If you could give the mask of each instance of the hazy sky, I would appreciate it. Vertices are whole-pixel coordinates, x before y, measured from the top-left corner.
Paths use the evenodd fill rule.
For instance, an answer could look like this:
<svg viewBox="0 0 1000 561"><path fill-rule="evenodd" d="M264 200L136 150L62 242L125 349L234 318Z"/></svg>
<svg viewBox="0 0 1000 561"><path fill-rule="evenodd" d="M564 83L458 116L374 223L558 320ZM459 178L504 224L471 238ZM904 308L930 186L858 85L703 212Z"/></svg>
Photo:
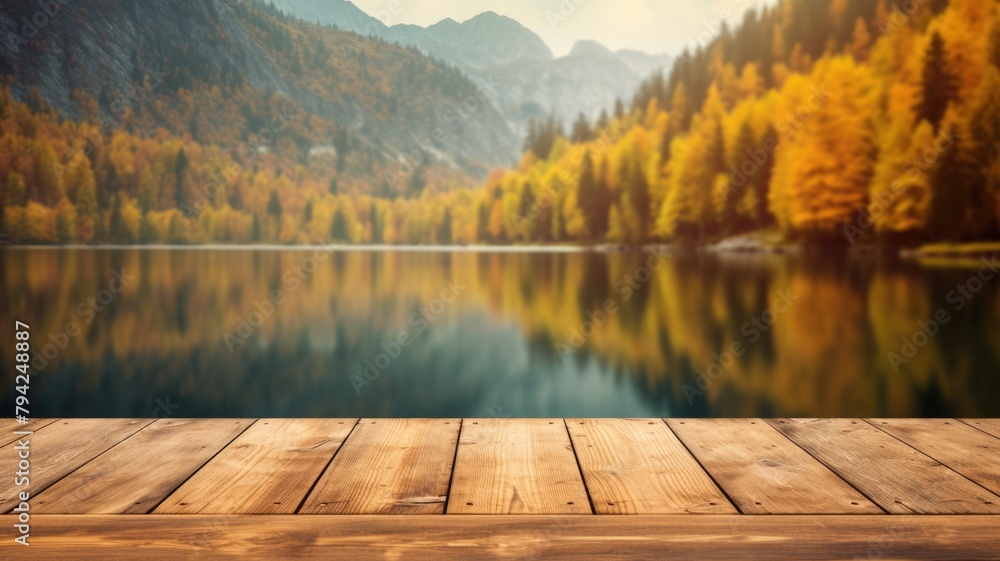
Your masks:
<svg viewBox="0 0 1000 561"><path fill-rule="evenodd" d="M513 18L542 37L557 56L565 55L578 39L594 39L614 50L629 48L655 53L678 53L688 44L707 43L717 30L721 21L727 21L731 27L737 24L746 10L754 6L773 4L776 0L352 0L358 7L387 24L410 23L426 26L448 17L461 22L485 11L492 11Z"/></svg>

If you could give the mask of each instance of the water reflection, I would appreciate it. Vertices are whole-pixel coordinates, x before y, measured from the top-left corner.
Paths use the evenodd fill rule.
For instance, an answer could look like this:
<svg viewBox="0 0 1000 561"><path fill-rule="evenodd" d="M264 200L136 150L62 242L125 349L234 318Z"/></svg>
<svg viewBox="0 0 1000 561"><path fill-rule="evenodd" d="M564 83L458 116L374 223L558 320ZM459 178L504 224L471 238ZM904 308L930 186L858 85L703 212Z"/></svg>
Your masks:
<svg viewBox="0 0 1000 561"><path fill-rule="evenodd" d="M310 251L28 250L1 251L3 292L12 319L30 323L38 374L32 378L32 416L150 416L167 398L181 416L998 416L1000 290L990 282L960 311L945 296L979 268L839 258L770 256L672 257L645 276L649 256L637 254L337 253L310 264ZM911 359L894 369L887 358L942 307L951 319ZM119 294L106 294L115 272L136 276ZM449 281L462 288L452 302L436 301ZM13 403L14 371L5 368L3 393ZM13 364L13 343L1 346L4 364ZM378 362L379 373L364 372L366 361ZM2 340L13 341L11 326L4 324ZM237 345L227 344L226 333L240 337ZM394 347L404 332L410 343Z"/></svg>

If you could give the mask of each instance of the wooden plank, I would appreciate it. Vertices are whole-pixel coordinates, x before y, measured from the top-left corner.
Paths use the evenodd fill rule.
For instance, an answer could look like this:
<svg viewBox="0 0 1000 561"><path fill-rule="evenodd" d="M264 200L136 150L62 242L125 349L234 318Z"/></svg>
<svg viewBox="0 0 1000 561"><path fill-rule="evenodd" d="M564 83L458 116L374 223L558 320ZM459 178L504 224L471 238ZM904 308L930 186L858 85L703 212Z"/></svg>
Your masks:
<svg viewBox="0 0 1000 561"><path fill-rule="evenodd" d="M59 481L37 496L32 504L32 511L37 513L76 514L147 513L214 455L248 427L254 421L245 419L162 419L154 422L131 437Z"/></svg>
<svg viewBox="0 0 1000 561"><path fill-rule="evenodd" d="M311 514L443 514L461 421L457 419L362 419L303 504L299 512Z"/></svg>
<svg viewBox="0 0 1000 561"><path fill-rule="evenodd" d="M870 423L937 461L995 493L1000 493L1000 440L961 422L949 419L868 419ZM1000 497L996 502L1000 505Z"/></svg>
<svg viewBox="0 0 1000 561"><path fill-rule="evenodd" d="M193 514L293 514L356 424L358 419L260 419L225 448L155 509L154 513Z"/></svg>
<svg viewBox="0 0 1000 561"><path fill-rule="evenodd" d="M4 446L22 438L24 435L15 435L13 431L36 431L58 420L57 418L45 419L33 419L22 425L12 418L5 418L0 421L0 446Z"/></svg>
<svg viewBox="0 0 1000 561"><path fill-rule="evenodd" d="M30 466L30 486L24 487L15 485L14 477L0 479L0 510L7 511L15 506L19 492L28 490L34 497L54 483L151 423L152 419L65 419L49 424L27 437ZM0 450L0 473L13 475L18 469L19 458L13 449L14 443Z"/></svg>
<svg viewBox="0 0 1000 561"><path fill-rule="evenodd" d="M963 422L995 437L1000 438L1000 419L959 419Z"/></svg>
<svg viewBox="0 0 1000 561"><path fill-rule="evenodd" d="M468 419L463 422L447 512L451 514L588 514L592 512L587 494L563 419L502 419Z"/></svg>
<svg viewBox="0 0 1000 561"><path fill-rule="evenodd" d="M977 514L1000 513L1000 501L990 492L929 457L860 419L776 419L770 423L892 514Z"/></svg>
<svg viewBox="0 0 1000 561"><path fill-rule="evenodd" d="M36 515L31 518L30 549L17 544L9 536L0 541L0 559L104 561L141 561L166 558L172 561L274 559L324 561L335 558L356 561L394 560L477 561L521 559L570 560L595 559L612 561L682 559L693 561L737 561L765 559L775 561L880 559L909 560L997 560L1000 542L996 516L747 516L729 515L571 516L430 516L162 515L143 516ZM14 516L0 516L0 526L12 529Z"/></svg>
<svg viewBox="0 0 1000 561"><path fill-rule="evenodd" d="M668 419L667 423L742 512L748 514L881 514L882 510L793 443L760 419Z"/></svg>
<svg viewBox="0 0 1000 561"><path fill-rule="evenodd" d="M666 425L660 419L567 419L566 423L596 514L737 514L735 508Z"/></svg>

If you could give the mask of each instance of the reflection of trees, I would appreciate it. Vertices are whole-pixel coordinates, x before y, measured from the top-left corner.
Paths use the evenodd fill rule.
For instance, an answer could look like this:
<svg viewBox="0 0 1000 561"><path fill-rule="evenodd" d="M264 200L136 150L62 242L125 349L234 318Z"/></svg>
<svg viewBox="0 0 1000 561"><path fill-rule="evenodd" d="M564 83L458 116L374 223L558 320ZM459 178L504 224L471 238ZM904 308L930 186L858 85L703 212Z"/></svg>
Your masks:
<svg viewBox="0 0 1000 561"><path fill-rule="evenodd" d="M504 376L539 376L538 384L585 378L596 357L606 378L626 381L645 395L646 407L677 414L776 415L940 414L942 404L970 415L996 414L988 400L1000 392L1000 383L992 374L1000 360L996 346L1000 305L997 288L989 284L964 313L952 313L953 321L914 359L894 374L885 357L944 303L944 295L971 273L964 271L928 271L912 266L774 257L676 257L626 299L614 287L646 262L641 255L520 254L338 253L321 262L295 291L284 279L314 253L297 251L11 251L1 253L5 293L12 317L30 321L36 346L74 320L83 330L45 371L53 401L69 404L74 399L112 395L134 401L129 389L159 385L179 388L197 402L237 403L232 396L288 400L287 415L304 414L293 407L321 396L345 410L358 406L345 373L379 352L379 344L410 328L408 317L440 295L445 278L469 287L427 335L432 354L414 346L400 363L413 370L398 375L424 378L393 403L367 403L387 415L406 409L402 401L442 403L458 395L467 400L478 392L500 393ZM221 338L276 288L286 289L286 299L237 353L230 354ZM76 312L77 306L106 286L114 268L138 275L137 280L88 326ZM569 362L561 361L554 344L565 342L607 298L620 307ZM790 288L800 299L752 345L740 327L775 303L774 290ZM706 368L735 341L747 349L692 405L684 397L683 386L697 387L697 370ZM492 370L498 373L496 383L463 377L460 372ZM373 391L368 400L386 399L387 392Z"/></svg>

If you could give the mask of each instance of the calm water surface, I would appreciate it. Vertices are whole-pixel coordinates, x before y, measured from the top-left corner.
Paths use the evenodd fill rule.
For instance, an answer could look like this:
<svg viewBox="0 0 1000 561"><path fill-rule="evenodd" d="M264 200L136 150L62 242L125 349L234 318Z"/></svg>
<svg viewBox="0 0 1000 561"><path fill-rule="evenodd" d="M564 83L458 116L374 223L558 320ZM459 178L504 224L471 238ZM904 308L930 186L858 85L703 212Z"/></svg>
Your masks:
<svg viewBox="0 0 1000 561"><path fill-rule="evenodd" d="M316 262L311 251L5 249L0 254L6 315L0 334L5 403L14 410L13 319L30 324L36 371L31 377L30 416L329 416L634 416L1000 416L1000 279L972 283L971 300L952 290L978 274L979 262L920 263L839 257L725 256L652 258L647 254L578 254L338 252ZM923 324L934 336L915 335ZM931 325L936 315L948 323Z"/></svg>

